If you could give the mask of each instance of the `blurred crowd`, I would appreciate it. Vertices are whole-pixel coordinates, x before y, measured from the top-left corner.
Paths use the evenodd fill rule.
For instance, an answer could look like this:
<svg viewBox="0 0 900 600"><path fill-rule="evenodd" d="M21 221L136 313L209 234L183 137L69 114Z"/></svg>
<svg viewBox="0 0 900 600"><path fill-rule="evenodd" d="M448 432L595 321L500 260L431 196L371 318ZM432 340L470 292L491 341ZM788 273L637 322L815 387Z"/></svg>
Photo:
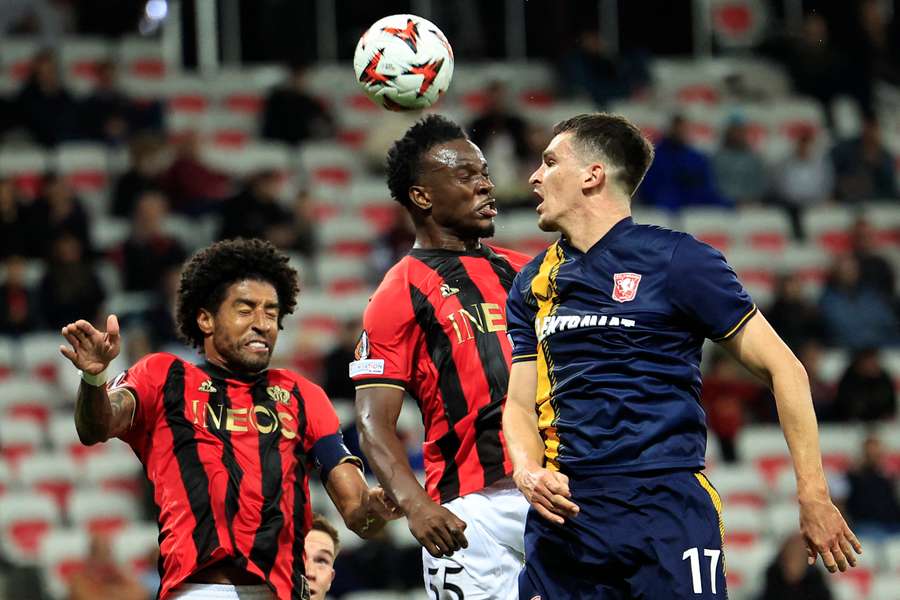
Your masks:
<svg viewBox="0 0 900 600"><path fill-rule="evenodd" d="M33 144L48 148L78 140L102 143L113 149L127 149L129 166L110 186L107 215L129 221L129 233L121 244L101 250L96 247L96 216L66 178L51 171L27 185L0 176L0 257L5 275L0 283L0 335L15 337L41 331L54 331L76 318L98 319L110 292L99 264L113 265L124 291L141 293L153 300L124 324L132 334L128 350L132 357L177 345L172 315L180 265L191 250L163 227L170 214L194 222L213 219L217 238L261 237L290 252L313 260L319 254L314 200L303 186L286 186L281 172L266 169L239 178L204 161L200 134L189 132L174 136L167 130L165 102L132 99L119 84L115 62L101 63L91 93L79 96L67 88L52 48L35 55L27 78L15 93L0 97L0 145ZM804 241L803 212L811 208L879 203L900 209L896 157L883 138L886 127L876 99L876 85L900 83L895 26L873 1L863 1L841 35L832 35L831 22L817 14L807 15L802 30L769 39L761 50L784 65L796 93L819 99L827 118L826 131L798 130L789 153L775 164L761 154L746 116L736 109L712 149L695 144L686 115L672 113L665 131L656 140L656 157L634 203L678 214L685 208L704 206L740 210L756 206L776 206L790 214L795 240ZM816 298L789 272L779 278L771 305L760 307L808 372L820 421L874 423L897 419L897 374L886 370L881 352L900 346L900 303L895 270L873 234L873 224L860 217L848 232L850 248L835 255L826 282ZM512 99L504 80L487 83L466 129L488 158L498 198L510 211L531 209L533 201L527 181L550 134ZM597 31L582 31L557 59L558 95L586 97L600 110L618 101L644 97L653 86L650 56L637 52L616 55ZM724 461L739 461L736 440L746 423L776 421L771 394L725 355L714 351L707 361L703 400ZM259 113L258 136L296 146L338 136L334 108L310 91L307 82L308 62L294 61L283 83L271 89ZM862 461L845 475L845 508L855 527L871 533L900 534L896 474L883 470L878 438L867 439ZM418 575L411 581L389 540L381 540L340 556L335 593L373 584L353 581L353 573L381 574L383 587L418 587ZM830 597L816 571L808 571L800 538L788 538L767 574L765 598ZM312 376L340 403L354 393L346 374L360 325L349 320ZM371 251L372 284L412 245L414 234L400 209ZM11 2L0 10L0 32L65 27L54 20L53 1ZM852 98L862 119L853 137L841 137L832 117L832 101L840 95ZM845 349L852 358L834 384L821 378L821 358L827 349ZM141 597L140 581L123 579L117 597ZM79 592L95 584L87 577L73 580L73 597L97 597ZM367 159L376 175L381 167L379 151ZM106 552L99 541L91 559L102 563ZM35 260L44 266L33 276Z"/></svg>

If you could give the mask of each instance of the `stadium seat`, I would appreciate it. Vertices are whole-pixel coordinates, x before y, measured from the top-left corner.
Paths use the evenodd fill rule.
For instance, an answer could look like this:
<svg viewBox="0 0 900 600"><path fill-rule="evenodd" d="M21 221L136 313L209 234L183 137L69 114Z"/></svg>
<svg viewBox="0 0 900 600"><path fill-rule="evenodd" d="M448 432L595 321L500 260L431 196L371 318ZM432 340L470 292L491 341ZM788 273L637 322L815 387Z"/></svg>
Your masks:
<svg viewBox="0 0 900 600"><path fill-rule="evenodd" d="M742 598L749 600L755 600L760 591L764 573L777 551L775 546L767 541L762 541L746 546L725 546L725 563L729 588L729 598L735 600Z"/></svg>
<svg viewBox="0 0 900 600"><path fill-rule="evenodd" d="M167 66L164 58L162 46L158 40L132 36L127 36L122 39L117 48L117 55L120 63L123 67L124 72L133 77L148 79L161 79L167 74Z"/></svg>
<svg viewBox="0 0 900 600"><path fill-rule="evenodd" d="M16 485L16 480L14 472L6 461L0 458L0 497L7 493L11 492Z"/></svg>
<svg viewBox="0 0 900 600"><path fill-rule="evenodd" d="M791 499L778 502L774 502L766 508L767 529L772 540L782 540L787 536L799 531L799 507L796 500Z"/></svg>
<svg viewBox="0 0 900 600"><path fill-rule="evenodd" d="M885 542L883 547L884 565L885 572L894 573L900 575L900 536L894 536Z"/></svg>
<svg viewBox="0 0 900 600"><path fill-rule="evenodd" d="M41 541L38 557L38 563L43 573L46 586L51 598L58 599L66 598L68 591L68 582L73 575L84 568L86 558L89 552L90 540L88 533L81 528L55 528L46 535Z"/></svg>
<svg viewBox="0 0 900 600"><path fill-rule="evenodd" d="M865 432L864 428L855 424L821 424L819 428L819 434L823 463L826 469L840 472L844 472L854 464L861 453Z"/></svg>
<svg viewBox="0 0 900 600"><path fill-rule="evenodd" d="M876 575L872 582L869 596L870 600L900 600L900 574L887 573Z"/></svg>
<svg viewBox="0 0 900 600"><path fill-rule="evenodd" d="M8 148L0 149L0 177L11 179L21 193L29 197L36 197L39 193L43 174L49 169L50 161L47 152L41 149L28 147L29 148Z"/></svg>
<svg viewBox="0 0 900 600"><path fill-rule="evenodd" d="M113 535L112 542L112 552L117 562L128 566L136 572L142 571L154 565L150 561L154 552L158 552L159 544L159 530L157 524L150 522L131 523L123 529Z"/></svg>
<svg viewBox="0 0 900 600"><path fill-rule="evenodd" d="M322 224L318 231L320 247L323 253L328 253L362 258L370 254L377 232L371 224L365 221L339 220L335 219Z"/></svg>
<svg viewBox="0 0 900 600"><path fill-rule="evenodd" d="M113 49L107 40L97 37L79 36L77 37L67 37L62 40L59 47L59 61L69 82L80 80L93 84L97 78L97 69L100 64L111 59Z"/></svg>
<svg viewBox="0 0 900 600"><path fill-rule="evenodd" d="M651 103L628 101L611 103L610 112L620 114L632 122L653 142L658 142L663 136L669 127L670 113L666 110L661 110L660 106Z"/></svg>
<svg viewBox="0 0 900 600"><path fill-rule="evenodd" d="M72 492L68 502L67 511L68 520L73 524L83 528L92 533L101 534L112 534L122 529L128 524L136 521L139 516L139 508L135 499L132 495L121 492L115 492L107 490L83 489L77 489Z"/></svg>
<svg viewBox="0 0 900 600"><path fill-rule="evenodd" d="M7 494L0 498L0 545L6 557L19 564L32 564L36 561L41 540L61 519L61 513L55 502L50 498L41 494L26 491Z"/></svg>
<svg viewBox="0 0 900 600"><path fill-rule="evenodd" d="M738 220L734 211L725 209L707 208L687 208L682 211L681 223L685 232L690 233L700 240L726 253L736 240L734 224Z"/></svg>
<svg viewBox="0 0 900 600"><path fill-rule="evenodd" d="M41 47L40 41L36 38L23 36L4 36L0 41L0 68L3 72L16 81L21 82L29 76L32 58Z"/></svg>
<svg viewBox="0 0 900 600"><path fill-rule="evenodd" d="M887 246L900 247L900 213L895 204L889 201L878 203L872 203L866 206L864 210L864 216L869 223L874 227L877 243L882 246Z"/></svg>
<svg viewBox="0 0 900 600"><path fill-rule="evenodd" d="M0 455L7 463L15 468L19 461L39 450L44 442L44 429L39 423L31 419L15 418L2 418L0 422Z"/></svg>
<svg viewBox="0 0 900 600"><path fill-rule="evenodd" d="M359 156L336 143L324 141L305 143L301 148L299 154L299 167L310 185L336 186L343 188L351 184L355 179L361 175L361 166Z"/></svg>
<svg viewBox="0 0 900 600"><path fill-rule="evenodd" d="M253 142L234 148L212 147L207 145L203 151L203 160L212 167L233 176L244 177L263 170L274 170L283 175L287 175L291 165L289 148L283 144L275 142Z"/></svg>
<svg viewBox="0 0 900 600"><path fill-rule="evenodd" d="M762 539L766 532L766 526L764 517L765 513L763 509L748 505L724 503L723 518L725 526L725 543L728 548L751 546Z"/></svg>
<svg viewBox="0 0 900 600"><path fill-rule="evenodd" d="M635 222L641 224L655 225L671 229L679 226L675 221L671 212L646 206L634 206L632 215Z"/></svg>
<svg viewBox="0 0 900 600"><path fill-rule="evenodd" d="M84 483L93 489L100 489L124 491L137 496L142 489L142 482L143 476L141 464L131 451L121 444L120 451L115 451L111 448L107 452L92 454L86 457L84 463Z"/></svg>
<svg viewBox="0 0 900 600"><path fill-rule="evenodd" d="M770 485L774 485L781 470L790 465L790 459L782 431L776 426L757 425L745 427L739 434L737 442L737 454L745 461L749 461Z"/></svg>
<svg viewBox="0 0 900 600"><path fill-rule="evenodd" d="M19 359L19 351L15 339L9 336L4 336L0 335L0 384L13 375L13 369L17 368L17 364ZM3 400L0 400L1 405Z"/></svg>
<svg viewBox="0 0 900 600"><path fill-rule="evenodd" d="M64 176L75 192L89 199L87 208L95 213L104 207L98 197L103 196L107 193L109 185L109 163L106 149L103 145L90 143L68 143L59 147L54 156L55 167L60 174Z"/></svg>
<svg viewBox="0 0 900 600"><path fill-rule="evenodd" d="M317 258L316 272L318 273L319 283L325 290L333 294L342 294L362 291L367 288L367 278L371 273L371 267L366 261L353 257L331 256L327 254L320 254Z"/></svg>
<svg viewBox="0 0 900 600"><path fill-rule="evenodd" d="M54 500L61 509L66 506L69 496L80 477L80 468L69 455L56 452L41 452L22 458L18 464L19 478L24 488L47 495Z"/></svg>
<svg viewBox="0 0 900 600"><path fill-rule="evenodd" d="M836 385L845 371L849 363L849 358L847 350L831 348L824 351L821 356L819 373L824 383Z"/></svg>
<svg viewBox="0 0 900 600"><path fill-rule="evenodd" d="M768 490L768 486L760 473L749 464L732 466L727 464L721 464L709 473L709 479L720 495L726 507L748 505L752 507L761 507L765 505Z"/></svg>
<svg viewBox="0 0 900 600"><path fill-rule="evenodd" d="M34 380L51 384L56 384L58 377L58 369L60 353L58 348L65 340L56 332L41 332L24 335L21 339L22 348L23 366L25 373ZM48 395L45 390L40 397L41 401L46 401L46 407L51 408L60 404L58 394ZM35 394L39 393L36 388Z"/></svg>
<svg viewBox="0 0 900 600"><path fill-rule="evenodd" d="M82 462L88 455L100 453L106 451L106 446L102 444L97 444L90 446L83 445L78 437L75 426L73 414L70 411L52 414L48 423L47 431L51 446L55 452L67 454L77 462Z"/></svg>
<svg viewBox="0 0 900 600"><path fill-rule="evenodd" d="M869 596L874 579L874 572L864 562L843 573L838 573L834 574L832 583L839 600L844 598L857 600L861 598L869 598Z"/></svg>
<svg viewBox="0 0 900 600"><path fill-rule="evenodd" d="M807 207L802 216L802 225L808 240L831 253L835 253L847 251L850 243L849 230L856 218L856 210L849 207L835 206Z"/></svg>
<svg viewBox="0 0 900 600"><path fill-rule="evenodd" d="M755 249L773 252L781 252L788 243L791 236L791 226L784 211L776 208L749 208L740 210L739 217L733 220L733 225L736 236L742 240L744 244Z"/></svg>
<svg viewBox="0 0 900 600"><path fill-rule="evenodd" d="M90 237L95 247L101 252L110 252L116 249L129 238L131 230L131 225L129 221L125 219L105 216L99 216L92 220L90 226Z"/></svg>
<svg viewBox="0 0 900 600"><path fill-rule="evenodd" d="M17 419L30 419L42 426L46 423L50 410L59 403L59 393L43 379L37 379L37 374L20 367L17 370L17 376L8 378L0 382L0 409L4 415ZM20 356L24 352L20 345ZM26 378L25 374L29 374L31 378Z"/></svg>

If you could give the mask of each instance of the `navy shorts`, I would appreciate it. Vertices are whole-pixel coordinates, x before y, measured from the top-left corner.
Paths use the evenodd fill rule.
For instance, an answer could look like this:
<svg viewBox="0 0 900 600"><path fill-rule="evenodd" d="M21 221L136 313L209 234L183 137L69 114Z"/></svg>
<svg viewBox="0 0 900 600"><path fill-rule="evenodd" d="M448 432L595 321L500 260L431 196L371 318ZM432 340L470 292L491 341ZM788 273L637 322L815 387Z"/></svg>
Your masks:
<svg viewBox="0 0 900 600"><path fill-rule="evenodd" d="M574 502L580 507L580 514L560 526L547 521L532 508L528 515L525 534L526 564L519 577L519 600L634 600L727 599L722 543L724 531L721 519L721 500L703 473L680 470L630 475L609 475L580 480L570 477L569 483Z"/></svg>

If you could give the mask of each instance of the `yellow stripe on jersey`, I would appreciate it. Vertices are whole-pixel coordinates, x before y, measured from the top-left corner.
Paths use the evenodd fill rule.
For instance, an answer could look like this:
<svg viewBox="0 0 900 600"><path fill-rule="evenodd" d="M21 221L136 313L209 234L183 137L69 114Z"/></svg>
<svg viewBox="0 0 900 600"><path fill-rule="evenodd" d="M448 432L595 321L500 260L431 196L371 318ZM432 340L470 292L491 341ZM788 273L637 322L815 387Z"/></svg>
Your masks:
<svg viewBox="0 0 900 600"><path fill-rule="evenodd" d="M757 310L757 306L754 304L748 312L726 333L722 336L713 340L713 341L717 342L726 340L732 336L755 314Z"/></svg>
<svg viewBox="0 0 900 600"><path fill-rule="evenodd" d="M550 353L548 339L540 341L540 351L537 357L537 388L536 401L538 416L538 427L545 444L545 467L554 471L559 469L557 460L559 445L559 441L555 424L557 413L552 401L554 388L556 384L552 357ZM559 305L559 298L556 280L565 256L558 242L549 247L539 270L531 282L531 290L538 304L535 323L543 323L545 318L556 313Z"/></svg>
<svg viewBox="0 0 900 600"><path fill-rule="evenodd" d="M719 528L723 549L725 540L725 527L722 514L723 508L721 497L704 474L699 472L694 474L701 486L709 495L717 514ZM727 572L723 552L723 572Z"/></svg>

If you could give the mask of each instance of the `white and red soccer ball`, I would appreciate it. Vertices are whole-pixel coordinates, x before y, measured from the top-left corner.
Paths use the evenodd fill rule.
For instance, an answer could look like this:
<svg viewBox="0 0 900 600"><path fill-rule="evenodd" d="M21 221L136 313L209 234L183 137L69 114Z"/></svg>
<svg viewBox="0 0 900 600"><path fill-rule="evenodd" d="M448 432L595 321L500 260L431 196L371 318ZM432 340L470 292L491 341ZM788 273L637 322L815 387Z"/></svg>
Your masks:
<svg viewBox="0 0 900 600"><path fill-rule="evenodd" d="M385 17L377 21L361 36L354 54L354 69L357 80L367 95L377 104L391 110L414 110L427 108L436 102L449 86L453 73L454 61L452 48L443 33L430 21L414 15L401 14Z"/></svg>

